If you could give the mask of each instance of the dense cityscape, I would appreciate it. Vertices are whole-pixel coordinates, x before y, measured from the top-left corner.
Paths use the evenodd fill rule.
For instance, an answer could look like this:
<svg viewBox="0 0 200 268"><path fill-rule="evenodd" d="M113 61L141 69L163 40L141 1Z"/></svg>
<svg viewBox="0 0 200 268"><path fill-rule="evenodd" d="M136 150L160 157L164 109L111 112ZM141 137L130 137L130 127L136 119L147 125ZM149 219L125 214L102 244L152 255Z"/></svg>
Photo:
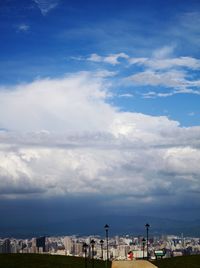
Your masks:
<svg viewBox="0 0 200 268"><path fill-rule="evenodd" d="M80 237L73 235L72 236L44 237L46 236L28 239L4 238L0 238L0 253L36 253L57 255L61 255L83 257L93 257L97 259L107 259L107 248L108 250L108 256L110 260L124 260L129 258L131 251L134 258L139 259L147 257L147 246L146 239L141 236L134 237L130 235L109 237L108 242L108 249L107 246L106 239L99 236L90 236ZM148 242L148 250L150 259L154 259L159 256L165 258L187 255L200 254L200 238L190 237L184 237L183 234L179 236L174 235L150 236Z"/></svg>

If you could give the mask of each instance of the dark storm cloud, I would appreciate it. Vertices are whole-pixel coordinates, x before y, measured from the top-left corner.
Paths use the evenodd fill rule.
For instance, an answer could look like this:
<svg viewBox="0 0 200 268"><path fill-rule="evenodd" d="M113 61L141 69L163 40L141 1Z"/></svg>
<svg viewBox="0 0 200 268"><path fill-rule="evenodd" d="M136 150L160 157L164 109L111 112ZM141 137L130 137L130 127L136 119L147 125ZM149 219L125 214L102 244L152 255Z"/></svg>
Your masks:
<svg viewBox="0 0 200 268"><path fill-rule="evenodd" d="M192 234L192 227L199 228L197 221L190 220L190 217L199 210L199 205L191 204L189 199L184 206L180 204L173 205L163 204L163 206L158 205L146 207L144 206L138 206L136 208L130 204L129 209L120 207L102 206L102 200L104 196L88 198L89 197L73 197L71 196L67 198L41 199L1 200L0 215L1 215L0 228L0 236L7 237L5 236L32 237L42 235L63 235L76 234L81 235L88 234L98 234L104 237L104 226L107 222L110 226L110 235L130 233L143 235L144 231L144 225L147 221L151 223L151 233L179 233L184 230L184 234ZM182 212L184 208L185 213ZM189 225L191 229L189 231Z"/></svg>

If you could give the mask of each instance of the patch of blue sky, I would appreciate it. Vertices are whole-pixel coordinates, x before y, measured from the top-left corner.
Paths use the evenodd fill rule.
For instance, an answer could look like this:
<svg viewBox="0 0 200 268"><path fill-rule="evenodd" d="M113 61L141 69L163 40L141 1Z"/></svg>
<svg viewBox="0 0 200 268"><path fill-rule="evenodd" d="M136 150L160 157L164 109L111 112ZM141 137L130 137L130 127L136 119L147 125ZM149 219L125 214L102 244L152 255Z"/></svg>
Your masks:
<svg viewBox="0 0 200 268"><path fill-rule="evenodd" d="M133 94L128 91L120 95L120 93L117 98L110 100L112 104L118 107L123 111L130 112L137 112L146 114L154 116L166 116L171 119L179 122L181 126L186 126L184 127L192 126L196 126L200 124L200 109L199 105L200 101L200 95L184 94L177 94L169 97L151 98L141 98L141 96L134 92L143 92L145 88L138 88L138 87L133 90ZM130 96L127 95L130 94Z"/></svg>
<svg viewBox="0 0 200 268"><path fill-rule="evenodd" d="M163 110L172 110L173 99L180 98L180 94L164 98L144 99L143 94L152 91L159 93L170 92L173 88L145 86L132 84L127 88L122 79L149 69L142 65L135 65L130 67L125 59L119 59L120 64L115 66L104 63L98 64L84 60L74 61L70 57L82 57L86 59L93 53L103 56L123 52L132 57L146 57L151 58L155 50L165 46L174 47L171 57L188 56L199 57L199 30L196 26L199 20L198 15L199 5L198 1L176 1L175 5L173 1L164 2L160 1L118 1L106 1L69 1L68 4L58 0L58 5L44 16L33 1L13 1L3 5L4 12L0 12L5 21L0 27L2 33L0 71L1 84L31 81L38 77L59 77L69 72L92 71L103 69L117 72L117 76L112 78L114 95L123 95L125 96L111 100L123 109L132 110L131 103L135 101L136 110L142 112L148 112L148 108L145 108L145 103L154 103L149 111L149 114L155 105L159 114L163 113L159 107L159 103L167 103ZM187 81L198 81L199 70L193 71L188 69ZM197 95L185 94L181 97L186 98L188 102L200 99ZM29 26L29 31L17 31L16 27L23 24ZM176 67L176 70L186 70L186 68ZM191 89L197 89L191 85Z"/></svg>

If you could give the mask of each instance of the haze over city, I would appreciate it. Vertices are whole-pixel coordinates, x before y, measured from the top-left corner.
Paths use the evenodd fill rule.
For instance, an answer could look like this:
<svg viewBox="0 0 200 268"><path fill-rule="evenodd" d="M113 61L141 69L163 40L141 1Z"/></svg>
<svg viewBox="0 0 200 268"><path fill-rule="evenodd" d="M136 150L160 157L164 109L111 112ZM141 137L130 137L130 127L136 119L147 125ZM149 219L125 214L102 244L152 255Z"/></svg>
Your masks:
<svg viewBox="0 0 200 268"><path fill-rule="evenodd" d="M111 233L142 233L146 222L150 222L155 233L181 233L199 235L200 227L200 101L200 2L193 0L189 1L133 0L86 1L58 0L1 0L0 5L0 136L0 236L25 236L51 234L102 234L104 224L109 223Z"/></svg>

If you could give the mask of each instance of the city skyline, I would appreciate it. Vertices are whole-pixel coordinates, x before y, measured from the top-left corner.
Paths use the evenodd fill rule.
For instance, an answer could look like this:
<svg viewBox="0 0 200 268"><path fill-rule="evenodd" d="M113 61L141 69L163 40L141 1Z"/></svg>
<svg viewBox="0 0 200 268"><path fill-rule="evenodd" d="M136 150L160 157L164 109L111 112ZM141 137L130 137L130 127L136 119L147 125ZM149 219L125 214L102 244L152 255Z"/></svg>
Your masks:
<svg viewBox="0 0 200 268"><path fill-rule="evenodd" d="M153 236L149 239L148 248L147 247L147 241L141 236L130 236L132 235L110 237L107 246L104 239L103 241L100 236L70 236L36 237L21 239L12 238L0 239L0 253L32 253L43 254L60 255L82 257L89 259L118 260L122 259L126 260L131 258L140 259L147 258L147 252L149 252L149 258L153 260L159 258L169 258L178 256L193 255L199 254L200 248L199 238L195 237L184 237L183 234L180 236L169 235L161 236Z"/></svg>
<svg viewBox="0 0 200 268"><path fill-rule="evenodd" d="M0 223L0 233L27 233L32 231L45 232L45 227L52 231L67 228L89 230L89 225L101 228L102 224L117 219L116 230L130 230L138 227L143 222L156 221L163 224L167 232L166 223L185 229L198 233L200 229L200 167L200 54L199 43L200 1L179 1L143 0L107 1L21 0L2 0L0 6L1 34L0 57L0 214L3 219Z"/></svg>

